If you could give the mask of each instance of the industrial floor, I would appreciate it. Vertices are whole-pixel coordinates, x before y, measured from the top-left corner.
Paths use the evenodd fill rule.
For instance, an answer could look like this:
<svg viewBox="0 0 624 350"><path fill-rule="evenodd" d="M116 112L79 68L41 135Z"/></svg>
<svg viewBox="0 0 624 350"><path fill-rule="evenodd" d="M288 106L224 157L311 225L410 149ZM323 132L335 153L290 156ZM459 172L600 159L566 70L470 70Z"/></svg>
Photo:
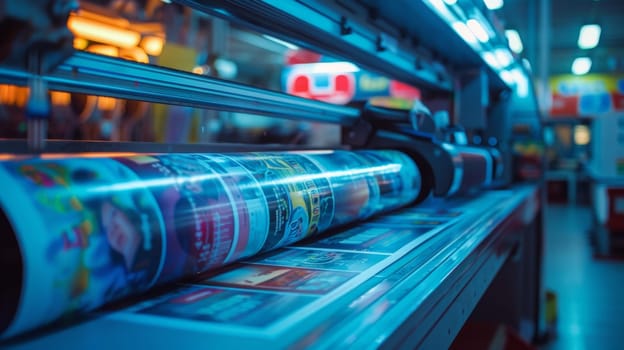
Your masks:
<svg viewBox="0 0 624 350"><path fill-rule="evenodd" d="M545 212L545 239L544 284L546 288L555 292L557 296L558 306L557 337L539 349L547 350L624 349L624 260L594 260L588 232L592 223L589 207L558 205L548 205Z"/></svg>

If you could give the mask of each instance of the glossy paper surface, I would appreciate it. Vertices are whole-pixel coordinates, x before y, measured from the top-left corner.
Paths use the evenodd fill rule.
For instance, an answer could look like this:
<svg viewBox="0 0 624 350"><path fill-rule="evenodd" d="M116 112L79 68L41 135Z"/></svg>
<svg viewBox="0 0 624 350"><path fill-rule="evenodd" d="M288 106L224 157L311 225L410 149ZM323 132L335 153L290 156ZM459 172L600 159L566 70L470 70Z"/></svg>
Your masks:
<svg viewBox="0 0 624 350"><path fill-rule="evenodd" d="M333 227L369 217L382 211L408 204L416 198L420 190L420 175L413 161L402 153L391 151L328 151L297 153L131 155L108 158L89 157L48 159L32 158L0 162L0 178L3 188L0 204L13 228L2 228L4 234L15 234L20 246L24 273L17 313L3 337L19 333L72 313L90 310L125 296L144 291L155 285L202 273L234 261L293 243ZM300 263L292 268L266 272L285 277L272 281L257 281L260 287L272 290L308 290L313 293L326 292L351 277L349 273L322 273L314 270L314 259L302 251L284 254L300 253ZM331 263L339 269L375 264L374 256L352 260L353 254L340 253ZM246 287L237 281L245 274L256 275L263 272L248 269L217 282ZM280 255L274 255L270 263L279 264Z"/></svg>

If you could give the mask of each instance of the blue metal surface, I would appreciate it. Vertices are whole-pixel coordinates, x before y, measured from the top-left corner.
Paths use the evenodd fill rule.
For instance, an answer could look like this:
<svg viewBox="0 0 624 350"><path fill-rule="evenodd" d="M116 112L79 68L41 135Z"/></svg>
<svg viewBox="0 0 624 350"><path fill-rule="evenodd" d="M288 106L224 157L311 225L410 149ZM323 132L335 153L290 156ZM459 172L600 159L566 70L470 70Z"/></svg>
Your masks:
<svg viewBox="0 0 624 350"><path fill-rule="evenodd" d="M357 109L302 98L199 75L84 52L75 52L72 56L50 73L42 75L51 90L76 92L123 98L133 98L144 101L168 104L172 104L246 112L292 119L316 121L350 125L360 116ZM29 72L0 68L0 81L24 86L30 76Z"/></svg>

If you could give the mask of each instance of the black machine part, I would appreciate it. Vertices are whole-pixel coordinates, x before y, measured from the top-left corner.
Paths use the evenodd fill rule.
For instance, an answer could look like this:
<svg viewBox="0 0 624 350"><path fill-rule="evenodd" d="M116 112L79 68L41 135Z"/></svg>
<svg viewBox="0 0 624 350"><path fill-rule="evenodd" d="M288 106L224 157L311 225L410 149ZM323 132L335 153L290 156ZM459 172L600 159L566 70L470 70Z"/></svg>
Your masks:
<svg viewBox="0 0 624 350"><path fill-rule="evenodd" d="M394 149L402 151L412 157L416 162L422 174L422 191L416 201L421 201L427 198L431 192L438 197L449 196L455 193L460 187L463 170L463 162L459 153L455 151L453 146L436 140L431 133L430 123L425 120L432 117L425 114L416 117L413 110L408 111L368 105L363 106L362 116L353 126L343 128L343 143L354 148L385 149ZM415 124L425 126L425 132L414 128ZM418 122L419 118L426 121Z"/></svg>
<svg viewBox="0 0 624 350"><path fill-rule="evenodd" d="M69 14L78 8L78 0L23 0L21 1L6 1L0 2L0 35L3 39L0 44L0 63L9 66L34 73L44 73L50 71L73 53L73 36L66 25ZM33 72L33 67L29 67L32 63L32 55L37 55L37 71Z"/></svg>

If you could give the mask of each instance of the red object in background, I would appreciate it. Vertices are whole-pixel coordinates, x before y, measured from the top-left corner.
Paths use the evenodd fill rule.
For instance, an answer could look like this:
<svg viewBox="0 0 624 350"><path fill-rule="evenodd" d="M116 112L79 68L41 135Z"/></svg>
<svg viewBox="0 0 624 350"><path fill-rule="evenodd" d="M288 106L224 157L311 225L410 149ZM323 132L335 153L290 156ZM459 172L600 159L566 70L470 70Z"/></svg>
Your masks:
<svg viewBox="0 0 624 350"><path fill-rule="evenodd" d="M608 207L609 209L608 217L606 227L612 232L624 233L624 188L607 188L607 194L609 205Z"/></svg>
<svg viewBox="0 0 624 350"><path fill-rule="evenodd" d="M356 86L355 78L352 73L324 73L308 74L303 72L299 74L293 74L289 79L287 83L287 92L296 96L337 104L345 104L351 101L355 94Z"/></svg>
<svg viewBox="0 0 624 350"><path fill-rule="evenodd" d="M550 203L568 203L567 182L564 180L547 180L546 184L547 190L547 201Z"/></svg>
<svg viewBox="0 0 624 350"><path fill-rule="evenodd" d="M452 350L475 349L508 350L537 350L534 346L524 340L512 329L504 325L492 324L474 323L468 322L462 329L455 339L450 348Z"/></svg>
<svg viewBox="0 0 624 350"><path fill-rule="evenodd" d="M291 93L295 95L300 96L308 92L309 92L310 80L309 76L302 75L295 78L292 87Z"/></svg>
<svg viewBox="0 0 624 350"><path fill-rule="evenodd" d="M286 53L286 64L289 65L301 64L310 63L315 63L319 62L321 58L321 54L306 50L302 49L296 50L291 50Z"/></svg>
<svg viewBox="0 0 624 350"><path fill-rule="evenodd" d="M612 98L613 108L616 110L624 110L624 94L616 93L612 93Z"/></svg>
<svg viewBox="0 0 624 350"><path fill-rule="evenodd" d="M408 99L412 100L413 99L420 99L421 95L420 90L409 85L399 82L400 81L390 80L390 95L393 97Z"/></svg>
<svg viewBox="0 0 624 350"><path fill-rule="evenodd" d="M550 114L553 117L562 116L567 117L574 116L578 115L579 96L566 96L554 93L552 97L552 104Z"/></svg>

